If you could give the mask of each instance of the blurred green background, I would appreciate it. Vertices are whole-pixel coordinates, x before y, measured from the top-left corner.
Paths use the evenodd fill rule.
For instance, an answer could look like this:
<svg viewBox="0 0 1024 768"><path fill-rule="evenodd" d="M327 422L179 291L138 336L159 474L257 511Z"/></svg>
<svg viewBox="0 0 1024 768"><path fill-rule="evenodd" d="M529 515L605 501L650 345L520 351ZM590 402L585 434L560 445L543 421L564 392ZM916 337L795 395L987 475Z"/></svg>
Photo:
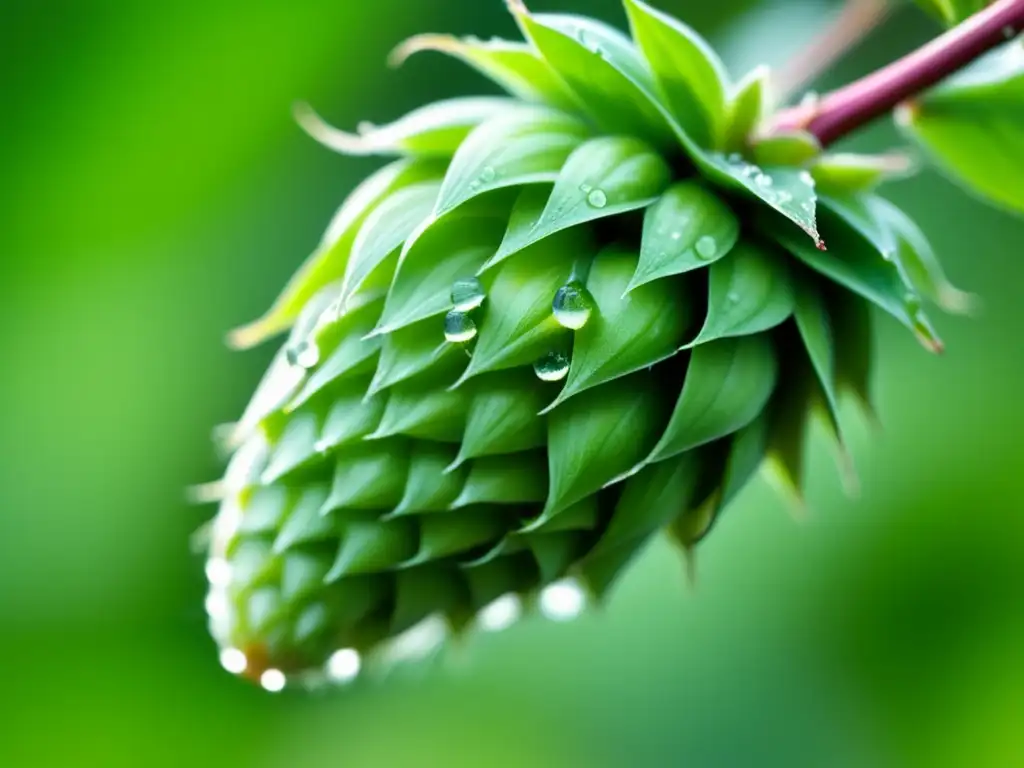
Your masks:
<svg viewBox="0 0 1024 768"><path fill-rule="evenodd" d="M621 584L608 608L567 625L530 620L500 635L479 637L435 664L325 694L268 694L221 671L205 625L201 560L190 551L190 535L212 512L185 504L184 486L216 477L221 468L209 441L212 425L237 418L272 351L228 353L224 332L258 315L313 246L343 195L378 162L340 158L315 145L291 122L291 102L305 98L337 125L390 120L424 100L491 87L456 63L428 54L393 72L383 62L394 43L421 31L511 35L515 28L498 0L85 1L0 5L0 408L0 766L28 766L803 766L1024 766L1024 382L1023 223L984 207L930 171L889 191L927 229L956 282L984 298L976 319L937 318L949 351L933 359L892 322L879 322L881 434L850 420L864 490L858 500L844 497L818 434L811 455L810 521L796 524L767 486L755 482L699 551L699 584L687 589L676 555L656 545ZM659 0L720 46L734 74L759 61L782 62L831 16L836 2ZM917 45L938 31L925 16L907 8L847 57L817 87L837 85ZM616 0L535 1L536 8L581 11L624 24ZM847 145L882 150L898 140L890 124L880 124Z"/></svg>

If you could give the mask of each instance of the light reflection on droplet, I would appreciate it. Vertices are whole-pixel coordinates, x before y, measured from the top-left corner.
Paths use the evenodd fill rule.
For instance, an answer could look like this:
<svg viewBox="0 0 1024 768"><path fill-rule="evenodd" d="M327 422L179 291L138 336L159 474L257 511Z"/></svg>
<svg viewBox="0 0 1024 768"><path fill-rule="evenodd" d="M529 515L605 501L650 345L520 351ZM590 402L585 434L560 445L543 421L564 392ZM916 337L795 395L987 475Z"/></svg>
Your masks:
<svg viewBox="0 0 1024 768"><path fill-rule="evenodd" d="M227 595L222 590L212 590L207 596L204 603L206 611L210 618L215 621L222 621L227 618L229 611L229 607Z"/></svg>
<svg viewBox="0 0 1024 768"><path fill-rule="evenodd" d="M344 683L352 681L357 677L361 667L361 659L359 653L353 649L346 648L337 651L328 659L326 671L329 678L333 681L339 683Z"/></svg>
<svg viewBox="0 0 1024 768"><path fill-rule="evenodd" d="M283 690L286 684L286 678L283 672L277 669L268 669L260 675L260 685L269 692L279 692Z"/></svg>
<svg viewBox="0 0 1024 768"><path fill-rule="evenodd" d="M481 629L490 632L498 632L510 627L520 616L522 611L521 600L515 594L509 594L498 598L483 608L479 613L478 620Z"/></svg>
<svg viewBox="0 0 1024 768"><path fill-rule="evenodd" d="M210 584L215 587L226 587L231 581L231 565L223 558L215 557L210 559L206 562L205 569L205 574Z"/></svg>
<svg viewBox="0 0 1024 768"><path fill-rule="evenodd" d="M383 654L385 660L392 663L422 659L438 648L443 643L447 633L447 627L442 617L436 616L425 619L415 626L391 640Z"/></svg>
<svg viewBox="0 0 1024 768"><path fill-rule="evenodd" d="M235 674L241 674L246 670L248 663L245 653L236 648L225 648L220 652L219 657L220 663L223 668L230 673Z"/></svg>
<svg viewBox="0 0 1024 768"><path fill-rule="evenodd" d="M547 618L557 621L566 621L577 617L585 607L585 596L581 588L571 579L551 584L543 589L540 595L540 610Z"/></svg>

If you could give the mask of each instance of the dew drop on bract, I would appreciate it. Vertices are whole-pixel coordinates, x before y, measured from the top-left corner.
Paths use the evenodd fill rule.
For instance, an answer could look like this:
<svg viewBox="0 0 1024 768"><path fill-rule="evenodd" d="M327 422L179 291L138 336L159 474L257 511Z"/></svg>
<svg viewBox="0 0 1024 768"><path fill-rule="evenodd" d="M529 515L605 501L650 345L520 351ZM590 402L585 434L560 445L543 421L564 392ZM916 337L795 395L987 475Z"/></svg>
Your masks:
<svg viewBox="0 0 1024 768"><path fill-rule="evenodd" d="M486 184L494 181L497 175L496 170L491 166L487 166L480 172L480 181Z"/></svg>
<svg viewBox="0 0 1024 768"><path fill-rule="evenodd" d="M558 289L553 300L552 307L554 316L561 326L574 330L584 327L591 316L594 304L593 298L583 283L577 280L573 280Z"/></svg>
<svg viewBox="0 0 1024 768"><path fill-rule="evenodd" d="M455 309L460 312L467 312L478 308L483 302L485 298L485 293L482 283L475 277L468 277L457 280L453 285L451 291L451 300Z"/></svg>
<svg viewBox="0 0 1024 768"><path fill-rule="evenodd" d="M302 368L307 370L316 366L319 361L320 353L316 344L308 339L303 339L291 346L286 351L286 357L290 365Z"/></svg>
<svg viewBox="0 0 1024 768"><path fill-rule="evenodd" d="M593 187L586 183L584 183L579 186L581 193L588 194L593 191Z"/></svg>
<svg viewBox="0 0 1024 768"><path fill-rule="evenodd" d="M471 316L466 313L456 310L452 310L446 315L444 323L444 333L447 341L453 343L464 343L473 339L477 333L477 327Z"/></svg>
<svg viewBox="0 0 1024 768"><path fill-rule="evenodd" d="M543 381L550 382L556 382L562 380L567 376L571 362L569 356L562 352L554 351L546 354L537 360L534 365L534 369L537 377Z"/></svg>
<svg viewBox="0 0 1024 768"><path fill-rule="evenodd" d="M735 304L739 302L741 298L739 292L735 291L730 291L727 295L727 301L732 304Z"/></svg>
<svg viewBox="0 0 1024 768"><path fill-rule="evenodd" d="M603 208L607 205L607 195L603 190L595 189L590 191L587 197L587 203L591 206L598 209Z"/></svg>
<svg viewBox="0 0 1024 768"><path fill-rule="evenodd" d="M699 238L695 245L695 251L698 258L704 261L712 259L715 255L717 251L717 243L714 237L706 235Z"/></svg>

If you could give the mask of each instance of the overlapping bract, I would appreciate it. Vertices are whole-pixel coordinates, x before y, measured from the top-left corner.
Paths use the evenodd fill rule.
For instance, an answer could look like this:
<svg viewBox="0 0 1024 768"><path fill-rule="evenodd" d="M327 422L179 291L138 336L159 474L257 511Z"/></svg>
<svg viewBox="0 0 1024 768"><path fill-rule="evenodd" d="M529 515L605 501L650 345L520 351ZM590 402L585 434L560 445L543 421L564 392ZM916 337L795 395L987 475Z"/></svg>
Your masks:
<svg viewBox="0 0 1024 768"><path fill-rule="evenodd" d="M343 152L400 156L361 185L343 205L319 247L266 317L232 337L246 347L291 327L290 335L237 427L210 549L210 621L226 666L276 688L296 675L353 676L362 654L401 656L474 623L497 627L536 601L552 616L573 613L584 595L598 600L651 537L664 530L687 551L695 547L752 475L765 464L798 496L806 420L818 412L842 446L836 407L850 393L870 408L870 304L897 318L932 348L939 346L918 297L960 303L914 224L873 192L882 174L871 158L825 155L803 136L779 137L753 147L745 139L762 116L761 71L735 84L693 30L635 0L626 1L633 39L592 19L536 14L512 2L525 42L419 37L400 48L400 57L431 49L463 58L515 98L469 98L428 106L384 127L345 135L305 113L304 122L324 143Z"/></svg>

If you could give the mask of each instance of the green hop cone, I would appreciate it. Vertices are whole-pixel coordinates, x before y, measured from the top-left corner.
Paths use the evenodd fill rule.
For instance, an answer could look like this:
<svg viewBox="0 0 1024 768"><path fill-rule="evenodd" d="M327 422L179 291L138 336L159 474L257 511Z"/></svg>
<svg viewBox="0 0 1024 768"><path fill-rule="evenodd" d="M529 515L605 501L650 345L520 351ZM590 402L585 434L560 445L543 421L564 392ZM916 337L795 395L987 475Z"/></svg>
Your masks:
<svg viewBox="0 0 1024 768"><path fill-rule="evenodd" d="M566 618L601 598L652 538L663 531L689 554L755 472L764 467L798 499L807 420L821 417L845 457L836 409L847 394L870 408L870 307L895 317L933 351L941 347L922 307L963 308L968 297L949 285L924 237L907 217L875 193L888 168L876 158L826 153L805 133L750 139L765 116L763 70L733 83L709 47L690 28L636 0L625 0L632 36L585 17L529 13L519 2L509 3L524 41L415 37L396 50L396 61L431 50L459 58L509 92L507 96L465 97L429 104L385 126L343 133L304 109L299 120L314 137L338 153L392 157L344 201L318 247L265 316L231 336L239 349L289 334L229 440L232 450L210 535L207 610L224 666L276 690L298 680L352 679L367 660L407 658L471 627L501 628L525 610Z"/></svg>

